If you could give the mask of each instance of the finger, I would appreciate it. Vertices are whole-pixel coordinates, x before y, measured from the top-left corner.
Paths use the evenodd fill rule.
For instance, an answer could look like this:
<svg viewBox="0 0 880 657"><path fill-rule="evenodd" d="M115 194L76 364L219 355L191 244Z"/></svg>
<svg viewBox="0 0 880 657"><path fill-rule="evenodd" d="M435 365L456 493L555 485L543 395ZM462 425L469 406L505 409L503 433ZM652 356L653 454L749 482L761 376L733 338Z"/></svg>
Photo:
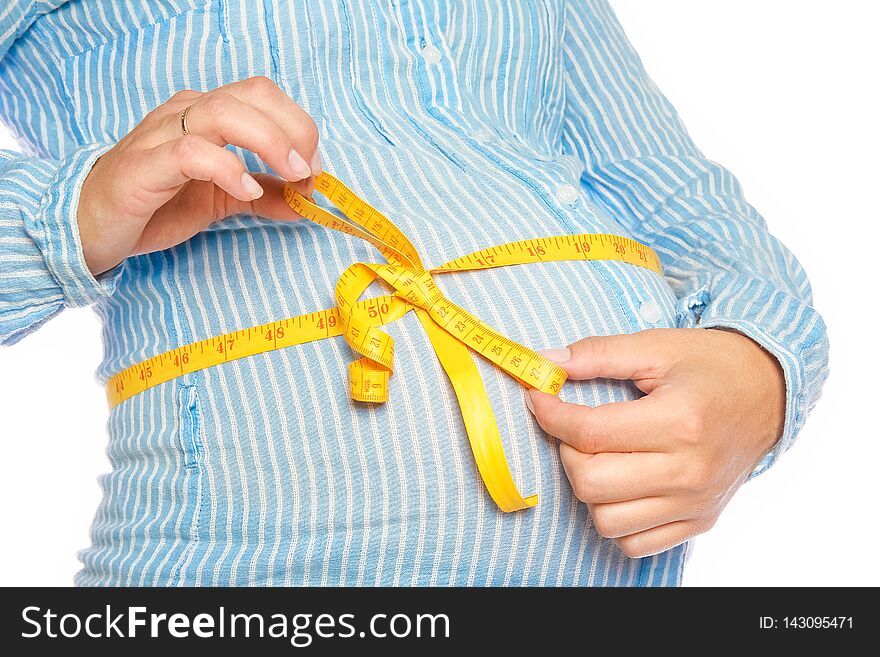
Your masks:
<svg viewBox="0 0 880 657"><path fill-rule="evenodd" d="M661 451L671 430L668 409L650 396L624 402L614 402L593 407L561 401L558 397L532 389L527 391L527 404L543 430L584 453L649 451Z"/></svg>
<svg viewBox="0 0 880 657"><path fill-rule="evenodd" d="M205 93L187 89L178 91L167 100L147 113L141 121L130 134L141 132L141 137L145 139L144 143L146 147L153 147L165 141L182 135L182 127L180 117L182 110L192 104ZM177 131L171 135L167 134L168 115L173 115L177 117Z"/></svg>
<svg viewBox="0 0 880 657"><path fill-rule="evenodd" d="M139 253L147 253L188 239L214 222L230 216L244 213L265 218L287 221L301 218L283 202L280 190L285 181L269 174L254 174L256 178L266 191L264 195L251 202L242 201L224 192L218 193L212 182L200 182L187 186L175 196L173 191L171 202L164 203L153 213L145 229L137 249ZM306 180L292 185L306 185Z"/></svg>
<svg viewBox="0 0 880 657"><path fill-rule="evenodd" d="M665 495L673 492L676 479L675 461L667 455L652 453L618 453L584 454L563 442L560 446L560 455L563 466L576 497L586 503L611 503Z"/></svg>
<svg viewBox="0 0 880 657"><path fill-rule="evenodd" d="M313 175L320 173L322 168L321 158L318 148L318 130L313 118L287 94L270 79L262 76L257 76L226 85L219 89L258 109L284 129L291 140L295 149L309 164Z"/></svg>
<svg viewBox="0 0 880 657"><path fill-rule="evenodd" d="M230 94L219 90L201 96L188 106L186 122L189 134L200 136L218 146L235 145L255 153L274 170L292 182L309 178L312 174L309 165L297 151L290 137L282 127L258 109L247 104ZM167 138L175 138L182 133L180 114L175 112L168 115L162 129Z"/></svg>
<svg viewBox="0 0 880 657"><path fill-rule="evenodd" d="M590 504L589 508L595 530L602 536L608 538L617 538L638 533L673 522L689 518L691 513L683 508L681 503L666 497L652 497L613 503Z"/></svg>
<svg viewBox="0 0 880 657"><path fill-rule="evenodd" d="M140 163L138 179L139 187L147 193L154 193L163 196L175 193L180 186L192 179L212 182L236 199L249 202L261 196L264 192L257 181L245 171L243 163L233 153L196 135L188 135L159 145L144 152ZM164 201L160 198L156 208Z"/></svg>
<svg viewBox="0 0 880 657"><path fill-rule="evenodd" d="M587 337L564 348L547 350L540 352L561 365L573 380L600 378L607 378L623 380L630 379L636 380L654 377L663 370L668 360L665 356L664 331L655 329L620 335Z"/></svg>
<svg viewBox="0 0 880 657"><path fill-rule="evenodd" d="M670 549L706 531L711 528L710 523L704 523L694 520L680 520L656 527L651 529L615 539L616 543L627 556L634 558L639 558L653 555Z"/></svg>
<svg viewBox="0 0 880 657"><path fill-rule="evenodd" d="M162 110L163 107L181 110L205 94L204 92L188 89L184 89L176 92L164 103L148 114L148 116L159 115L163 116L167 113Z"/></svg>
<svg viewBox="0 0 880 657"><path fill-rule="evenodd" d="M282 192L285 181L269 174L252 174L265 192L262 196L252 202L245 202L231 197L227 203L225 215L230 216L242 213L252 213L262 218L286 221L296 220L302 218L285 202ZM305 196L309 196L314 188L310 179L290 183L295 189Z"/></svg>

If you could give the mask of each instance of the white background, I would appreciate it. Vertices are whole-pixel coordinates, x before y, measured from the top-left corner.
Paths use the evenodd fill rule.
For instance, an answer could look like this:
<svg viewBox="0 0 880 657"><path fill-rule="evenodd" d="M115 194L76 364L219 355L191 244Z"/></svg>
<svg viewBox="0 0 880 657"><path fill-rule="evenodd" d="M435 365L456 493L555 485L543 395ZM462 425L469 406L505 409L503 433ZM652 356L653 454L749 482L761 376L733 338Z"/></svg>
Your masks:
<svg viewBox="0 0 880 657"><path fill-rule="evenodd" d="M876 338L878 313L877 266L880 256L876 191L880 186L877 77L880 4L859 0L830 3L786 0L617 0L618 15L656 82L677 107L705 154L733 169L744 185L748 198L765 215L773 232L795 251L811 277L817 306L826 318L832 343L832 374L822 399L795 447L776 467L741 489L711 533L697 540L685 577L686 585L878 585L877 553L880 446L874 390L880 365ZM0 492L0 585L68 585L78 567L75 551L88 545L88 528L101 494L95 477L110 468L104 454L106 403L92 376L101 352L98 321L89 309L68 311L13 348L0 350ZM15 147L0 126L0 148Z"/></svg>

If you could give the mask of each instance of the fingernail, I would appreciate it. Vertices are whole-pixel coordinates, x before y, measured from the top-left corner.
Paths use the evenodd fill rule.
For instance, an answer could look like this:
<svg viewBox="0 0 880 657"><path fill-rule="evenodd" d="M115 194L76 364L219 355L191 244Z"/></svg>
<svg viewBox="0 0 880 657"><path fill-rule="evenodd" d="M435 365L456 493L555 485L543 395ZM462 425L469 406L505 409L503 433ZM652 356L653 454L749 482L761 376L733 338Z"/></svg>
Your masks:
<svg viewBox="0 0 880 657"><path fill-rule="evenodd" d="M540 350L537 353L554 362L559 364L564 363L570 359L571 355L570 349L567 346L562 348L555 348Z"/></svg>
<svg viewBox="0 0 880 657"><path fill-rule="evenodd" d="M532 400L530 391L526 389L525 394L525 403L529 411L534 415L535 412Z"/></svg>
<svg viewBox="0 0 880 657"><path fill-rule="evenodd" d="M250 196L251 200L259 198L263 195L264 191L258 182L248 173L243 173L241 179L241 185L245 192Z"/></svg>
<svg viewBox="0 0 880 657"><path fill-rule="evenodd" d="M290 178L291 181L295 181L304 179L313 175L309 166L302 157L295 149L291 149L288 158L289 164L294 176Z"/></svg>
<svg viewBox="0 0 880 657"><path fill-rule="evenodd" d="M323 163L321 153L320 155L320 150L316 148L315 152L312 157L310 166L311 174L315 176L319 175L322 171L323 167Z"/></svg>

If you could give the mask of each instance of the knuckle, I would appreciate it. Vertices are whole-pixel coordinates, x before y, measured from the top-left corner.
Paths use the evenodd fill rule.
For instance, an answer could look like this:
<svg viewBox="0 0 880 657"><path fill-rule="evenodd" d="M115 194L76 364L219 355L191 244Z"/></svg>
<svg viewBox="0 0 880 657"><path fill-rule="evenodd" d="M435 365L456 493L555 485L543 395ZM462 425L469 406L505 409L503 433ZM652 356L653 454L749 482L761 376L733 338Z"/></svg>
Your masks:
<svg viewBox="0 0 880 657"><path fill-rule="evenodd" d="M641 544L641 541L635 536L626 536L615 540L616 543L625 556L632 558L640 558L648 555L648 553Z"/></svg>
<svg viewBox="0 0 880 657"><path fill-rule="evenodd" d="M199 152L199 142L193 135L185 135L177 139L173 146L173 153L176 159L180 161L189 161L195 158Z"/></svg>
<svg viewBox="0 0 880 657"><path fill-rule="evenodd" d="M617 532L617 523L612 513L600 507L596 508L592 509L593 523L594 527L599 535L605 538L614 538Z"/></svg>
<svg viewBox="0 0 880 657"><path fill-rule="evenodd" d="M578 471L572 486L576 496L579 500L585 503L593 502L597 496L596 494L599 487L599 483L595 473L592 469L581 467Z"/></svg>
<svg viewBox="0 0 880 657"><path fill-rule="evenodd" d="M295 133L295 138L303 150L312 151L317 147L319 140L319 134L317 125L311 116L304 112L300 112L292 127Z"/></svg>
<svg viewBox="0 0 880 657"><path fill-rule="evenodd" d="M200 92L194 90L188 89L184 89L176 92L170 97L169 101L176 101L183 102L188 101L200 96Z"/></svg>
<svg viewBox="0 0 880 657"><path fill-rule="evenodd" d="M229 94L220 90L214 92L205 96L199 106L199 111L211 119L215 119L226 116L230 110L233 99Z"/></svg>
<svg viewBox="0 0 880 657"><path fill-rule="evenodd" d="M276 86L274 82L268 77L263 75L257 75L251 76L248 80L248 82L258 88L275 88Z"/></svg>
<svg viewBox="0 0 880 657"><path fill-rule="evenodd" d="M311 144L317 144L319 138L319 134L317 125L313 118L309 114L304 114L303 122L301 128L305 140Z"/></svg>
<svg viewBox="0 0 880 657"><path fill-rule="evenodd" d="M571 482L572 484L572 489L576 498L581 502L585 503L589 503L589 496L581 480L578 478Z"/></svg>
<svg viewBox="0 0 880 657"><path fill-rule="evenodd" d="M139 127L158 123L165 119L171 111L170 105L174 104L174 96L165 103L159 104L146 113L139 123Z"/></svg>
<svg viewBox="0 0 880 657"><path fill-rule="evenodd" d="M261 97L266 97L276 93L279 89L277 85L268 77L261 75L249 77L243 81L243 86L248 93Z"/></svg>
<svg viewBox="0 0 880 657"><path fill-rule="evenodd" d="M706 419L705 412L702 407L693 403L685 405L681 410L681 415L679 419L682 438L689 443L698 443L703 437L706 425Z"/></svg>

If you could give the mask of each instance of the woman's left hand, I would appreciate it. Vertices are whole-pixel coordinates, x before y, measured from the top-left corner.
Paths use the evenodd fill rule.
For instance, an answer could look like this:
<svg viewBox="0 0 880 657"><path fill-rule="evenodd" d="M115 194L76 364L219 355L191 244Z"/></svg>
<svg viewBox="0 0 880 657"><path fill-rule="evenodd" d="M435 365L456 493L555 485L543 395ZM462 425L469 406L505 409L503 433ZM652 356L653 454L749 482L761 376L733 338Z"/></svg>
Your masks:
<svg viewBox="0 0 880 657"><path fill-rule="evenodd" d="M560 451L563 464L576 496L587 504L598 533L614 540L628 557L641 557L664 551L710 529L734 493L782 434L785 411L785 380L777 360L749 338L731 331L706 329L652 329L629 335L587 338L564 348L541 352L561 365L573 380L602 378L631 379L646 395L636 400L589 407L562 401L557 397L530 389L527 402L543 430L561 440Z"/></svg>

